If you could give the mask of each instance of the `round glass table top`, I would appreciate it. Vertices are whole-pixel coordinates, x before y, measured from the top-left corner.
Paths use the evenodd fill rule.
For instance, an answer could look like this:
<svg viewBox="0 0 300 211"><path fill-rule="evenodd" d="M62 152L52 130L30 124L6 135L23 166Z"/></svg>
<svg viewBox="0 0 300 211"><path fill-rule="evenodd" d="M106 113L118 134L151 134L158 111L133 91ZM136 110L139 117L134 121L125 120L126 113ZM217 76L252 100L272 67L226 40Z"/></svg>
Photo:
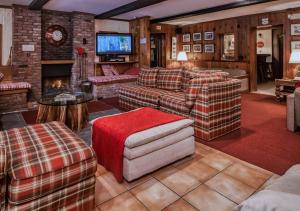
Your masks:
<svg viewBox="0 0 300 211"><path fill-rule="evenodd" d="M91 93L87 93L78 91L74 92L70 91L65 91L60 93L48 95L41 97L38 101L39 104L53 106L61 106L74 105L86 103L92 100L93 100L93 96Z"/></svg>

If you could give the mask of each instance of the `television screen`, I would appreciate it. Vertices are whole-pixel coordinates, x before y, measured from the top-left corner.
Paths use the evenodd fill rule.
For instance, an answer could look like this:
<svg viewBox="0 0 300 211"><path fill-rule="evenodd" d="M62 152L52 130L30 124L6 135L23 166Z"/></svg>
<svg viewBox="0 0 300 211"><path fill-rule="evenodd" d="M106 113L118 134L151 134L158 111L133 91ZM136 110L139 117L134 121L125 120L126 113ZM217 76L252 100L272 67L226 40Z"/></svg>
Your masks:
<svg viewBox="0 0 300 211"><path fill-rule="evenodd" d="M96 45L97 53L98 55L107 54L116 54L125 55L132 54L132 35L130 34L97 34L96 40L97 42L97 47Z"/></svg>

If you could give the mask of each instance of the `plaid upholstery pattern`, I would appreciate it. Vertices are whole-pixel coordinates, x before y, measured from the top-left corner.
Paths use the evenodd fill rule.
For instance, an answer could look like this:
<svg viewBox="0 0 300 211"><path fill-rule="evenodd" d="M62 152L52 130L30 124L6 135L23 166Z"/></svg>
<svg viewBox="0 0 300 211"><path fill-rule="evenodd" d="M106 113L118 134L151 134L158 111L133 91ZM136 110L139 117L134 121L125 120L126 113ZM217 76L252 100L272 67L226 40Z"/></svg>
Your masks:
<svg viewBox="0 0 300 211"><path fill-rule="evenodd" d="M58 191L27 203L16 205L9 202L6 209L9 210L21 211L44 210L80 210L84 211L93 210L95 207L95 176L69 187Z"/></svg>
<svg viewBox="0 0 300 211"><path fill-rule="evenodd" d="M5 205L6 189L6 167L7 163L6 156L6 150L4 145L0 145L0 210L2 210L3 209Z"/></svg>
<svg viewBox="0 0 300 211"><path fill-rule="evenodd" d="M0 82L4 79L4 75L1 71L0 74Z"/></svg>
<svg viewBox="0 0 300 211"><path fill-rule="evenodd" d="M134 81L136 80L138 76L134 75L115 75L113 76L98 76L88 77L88 80L91 82L95 85L100 85L102 84L114 82L114 83L121 82Z"/></svg>
<svg viewBox="0 0 300 211"><path fill-rule="evenodd" d="M102 71L104 75L105 76L113 76L114 74L113 73L113 69L111 65L103 65L101 66L102 70Z"/></svg>
<svg viewBox="0 0 300 211"><path fill-rule="evenodd" d="M201 88L204 84L220 82L224 81L225 79L221 77L217 76L208 76L210 77L196 78L192 79L189 84L189 87L186 89L185 93L185 102L187 107L191 108L194 104L199 92Z"/></svg>
<svg viewBox="0 0 300 211"><path fill-rule="evenodd" d="M31 88L31 84L30 84L26 82L11 82L7 83L0 83L0 91L9 91L21 89L29 89Z"/></svg>
<svg viewBox="0 0 300 211"><path fill-rule="evenodd" d="M62 123L60 122L50 122L50 123L34 125L22 128L13 129L1 132L0 133L0 143L6 143L7 147L7 153L9 162L8 166L9 170L8 172L11 178L15 180L27 179L59 170L91 158L95 157L94 151L89 147L75 134Z"/></svg>
<svg viewBox="0 0 300 211"><path fill-rule="evenodd" d="M162 95L160 98L160 106L162 107L169 108L169 109L177 111L181 113L187 113L187 115L190 111L190 108L187 107L185 103L185 97L184 93L173 93L169 95Z"/></svg>
<svg viewBox="0 0 300 211"><path fill-rule="evenodd" d="M157 76L156 87L162 89L168 90L172 90L178 92L181 90L182 86L182 72L184 72L180 69L160 69Z"/></svg>
<svg viewBox="0 0 300 211"><path fill-rule="evenodd" d="M142 68L139 74L139 76L137 80L137 84L143 86L147 87L151 87L155 88L156 86L156 81L158 70L159 69L146 69Z"/></svg>
<svg viewBox="0 0 300 211"><path fill-rule="evenodd" d="M158 104L154 104L147 102L134 98L129 97L127 96L121 95L119 98L119 105L126 110L131 110L136 108L145 107L151 107L157 109L159 108ZM122 106L123 104L124 106L124 107Z"/></svg>
<svg viewBox="0 0 300 211"><path fill-rule="evenodd" d="M233 79L233 80L226 81L217 83L211 83L203 85L199 92L197 99L191 113L192 118L195 120L195 129L197 137L206 140L211 140L218 137L237 129L240 128L241 103L241 99L240 90L241 84L240 80Z"/></svg>
<svg viewBox="0 0 300 211"><path fill-rule="evenodd" d="M114 75L120 75L118 71L115 67L116 66L111 66L111 70Z"/></svg>

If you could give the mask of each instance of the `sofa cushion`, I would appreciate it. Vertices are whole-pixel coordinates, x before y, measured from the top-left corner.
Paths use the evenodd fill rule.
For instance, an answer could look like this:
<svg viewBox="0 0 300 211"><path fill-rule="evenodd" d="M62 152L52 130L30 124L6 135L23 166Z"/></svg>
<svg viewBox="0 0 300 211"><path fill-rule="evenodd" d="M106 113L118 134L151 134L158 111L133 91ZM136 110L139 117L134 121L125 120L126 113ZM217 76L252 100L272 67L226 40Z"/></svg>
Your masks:
<svg viewBox="0 0 300 211"><path fill-rule="evenodd" d="M162 95L160 98L160 105L163 107L178 111L182 113L188 113L190 112L190 108L186 105L185 100L185 95L183 92L180 92L176 93L170 93L167 95Z"/></svg>
<svg viewBox="0 0 300 211"><path fill-rule="evenodd" d="M139 76L137 80L138 85L144 86L147 87L151 87L155 88L156 86L156 81L158 70L159 69L148 69L142 68L139 74Z"/></svg>
<svg viewBox="0 0 300 211"><path fill-rule="evenodd" d="M31 84L30 84L26 82L11 82L7 83L0 83L0 91L9 91L23 89L29 89L31 88Z"/></svg>
<svg viewBox="0 0 300 211"><path fill-rule="evenodd" d="M182 72L184 72L180 69L160 69L157 76L156 87L162 89L168 90L172 90L177 92L181 90L182 86Z"/></svg>
<svg viewBox="0 0 300 211"><path fill-rule="evenodd" d="M136 99L147 102L157 105L159 104L159 99L161 94L159 89L152 88L136 85L122 85L119 90L119 94Z"/></svg>
<svg viewBox="0 0 300 211"><path fill-rule="evenodd" d="M185 102L187 107L190 108L193 106L198 95L199 91L204 84L221 82L225 81L225 79L224 77L216 76L206 76L204 77L191 79L189 85L185 92Z"/></svg>
<svg viewBox="0 0 300 211"><path fill-rule="evenodd" d="M132 82L136 81L137 77L136 75L115 75L111 76L95 76L87 77L89 78L87 79L95 85L99 85L108 84L113 82L114 83L129 82L133 81Z"/></svg>

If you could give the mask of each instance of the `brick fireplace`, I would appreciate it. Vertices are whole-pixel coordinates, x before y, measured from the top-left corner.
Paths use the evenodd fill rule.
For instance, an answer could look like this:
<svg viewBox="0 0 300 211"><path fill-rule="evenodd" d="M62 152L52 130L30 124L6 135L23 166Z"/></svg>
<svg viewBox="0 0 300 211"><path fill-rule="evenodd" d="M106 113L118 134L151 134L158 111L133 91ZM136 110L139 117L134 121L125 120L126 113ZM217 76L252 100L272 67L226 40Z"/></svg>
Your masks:
<svg viewBox="0 0 300 211"><path fill-rule="evenodd" d="M40 11L30 10L26 6L14 5L13 8L14 19L13 24L13 52L14 78L15 81L26 81L32 84L32 101L36 100L43 94L52 87L69 87L75 90L80 83L79 76L80 69L74 49L79 47L83 47L87 53L87 62L88 76L93 75L94 71L95 45L95 24L94 15L80 12L64 12L44 10ZM68 33L68 38L65 44L59 47L50 46L45 40L45 32L49 26L56 24L63 26ZM47 64L50 61L67 61L72 61L72 64L61 64L58 66ZM22 51L22 45L34 45L34 52L26 52ZM83 39L87 40L86 44L83 44Z"/></svg>

